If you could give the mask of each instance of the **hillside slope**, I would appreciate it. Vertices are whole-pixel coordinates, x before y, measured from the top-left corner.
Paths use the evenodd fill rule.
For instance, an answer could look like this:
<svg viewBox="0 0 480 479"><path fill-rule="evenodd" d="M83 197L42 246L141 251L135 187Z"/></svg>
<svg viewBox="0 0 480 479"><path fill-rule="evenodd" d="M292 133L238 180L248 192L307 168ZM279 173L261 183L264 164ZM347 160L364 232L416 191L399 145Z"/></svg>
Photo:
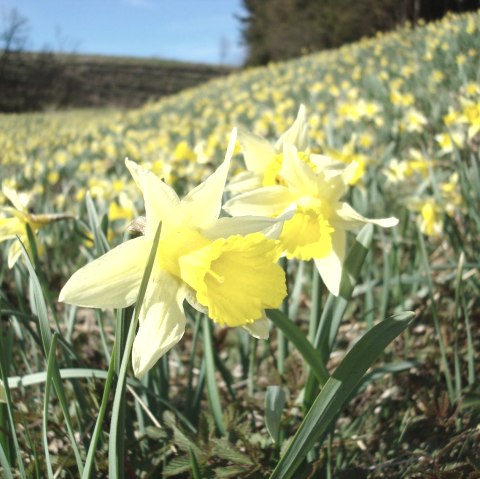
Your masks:
<svg viewBox="0 0 480 479"><path fill-rule="evenodd" d="M120 107L137 107L143 105L146 101L158 99L204 82L214 77L231 73L231 68L209 65L160 60L156 59L76 55L56 55L44 53L0 53L0 111L5 112L37 111L50 108L115 106Z"/></svg>

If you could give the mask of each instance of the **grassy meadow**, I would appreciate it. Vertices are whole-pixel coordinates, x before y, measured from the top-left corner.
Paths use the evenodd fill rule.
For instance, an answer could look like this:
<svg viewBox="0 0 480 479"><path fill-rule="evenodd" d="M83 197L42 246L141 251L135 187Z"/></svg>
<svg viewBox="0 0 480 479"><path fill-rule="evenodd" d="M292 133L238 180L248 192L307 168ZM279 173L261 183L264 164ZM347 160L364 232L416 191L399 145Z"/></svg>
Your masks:
<svg viewBox="0 0 480 479"><path fill-rule="evenodd" d="M0 469L2 477L45 478L221 477L430 478L480 477L480 321L480 13L449 17L431 24L405 28L333 50L230 75L133 110L81 110L0 116L0 309L1 313L0 374L6 391L0 395ZM133 375L129 355L140 307L90 308L59 302L59 292L76 271L144 230L131 231L145 213L144 199L125 163L125 157L161 178L182 197L210 176L223 162L234 126L274 143L294 123L301 104L306 108L308 155L325 155L350 172L343 199L366 218L397 217L398 225L389 229L370 225L350 231L339 296L328 292L311 259L279 258L287 279L288 296L277 309L265 305L271 326L268 341L250 335L242 328L220 326L185 303L187 323L183 339L140 377ZM245 173L244 144L236 143L227 181ZM148 280L155 259L147 254L142 265ZM10 226L12 218L23 226L17 230ZM235 196L227 185L224 200ZM149 293L140 284L139 299ZM152 251L163 241L153 238Z"/></svg>

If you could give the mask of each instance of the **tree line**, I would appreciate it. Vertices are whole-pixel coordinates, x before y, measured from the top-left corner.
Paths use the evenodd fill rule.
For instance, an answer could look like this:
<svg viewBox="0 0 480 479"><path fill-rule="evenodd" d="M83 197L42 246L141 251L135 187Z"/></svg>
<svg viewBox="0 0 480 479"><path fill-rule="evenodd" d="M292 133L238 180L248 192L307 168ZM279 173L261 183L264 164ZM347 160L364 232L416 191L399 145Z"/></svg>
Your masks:
<svg viewBox="0 0 480 479"><path fill-rule="evenodd" d="M244 14L240 16L242 39L247 48L246 65L259 65L300 56L306 53L332 48L370 36L378 32L388 31L409 21L414 25L420 20L429 21L439 19L449 11L458 12L480 9L480 0L243 0Z"/></svg>

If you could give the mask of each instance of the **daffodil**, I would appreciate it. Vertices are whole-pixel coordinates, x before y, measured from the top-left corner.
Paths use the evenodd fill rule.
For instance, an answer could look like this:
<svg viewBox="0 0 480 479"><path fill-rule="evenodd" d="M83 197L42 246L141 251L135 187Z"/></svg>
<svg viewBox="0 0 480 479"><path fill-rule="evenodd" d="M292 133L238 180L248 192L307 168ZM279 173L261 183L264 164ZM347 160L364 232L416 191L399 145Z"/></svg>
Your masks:
<svg viewBox="0 0 480 479"><path fill-rule="evenodd" d="M365 155L355 152L356 142L356 135L352 135L351 140L338 150L326 147L323 152L331 158L337 161L347 164L355 163L356 167L349 181L350 186L356 185L362 178L365 173L368 160Z"/></svg>
<svg viewBox="0 0 480 479"><path fill-rule="evenodd" d="M409 209L418 213L417 220L418 227L423 234L433 238L439 238L443 231L443 220L444 208L433 197L421 198L423 199L413 198L407 200L407 205Z"/></svg>
<svg viewBox="0 0 480 479"><path fill-rule="evenodd" d="M354 162L347 166L322 155L310 155L307 162L295 146L289 143L283 143L283 164L279 174L280 180L277 184L258 188L256 190L240 194L230 199L224 206L225 210L234 216L252 214L275 217L291 210L295 211L292 218L286 221L279 239L288 258L296 258L302 260L313 260L326 286L334 295L338 295L345 253L346 231L360 226L368 222L387 227L395 226L399 220L394 217L376 220L364 218L348 204L340 200L357 167Z"/></svg>
<svg viewBox="0 0 480 479"><path fill-rule="evenodd" d="M0 242L6 241L18 237L28 250L28 241L26 225L29 225L34 234L41 228L49 223L63 219L71 218L71 215L55 214L32 214L28 212L27 206L30 199L29 195L23 194L19 194L13 189L4 185L2 189L3 193L8 199L12 203L13 207L3 207L1 210L9 216L0 218ZM20 256L21 252L21 246L19 241L13 241L9 249L8 258L8 267L12 268Z"/></svg>
<svg viewBox="0 0 480 479"><path fill-rule="evenodd" d="M287 142L296 146L301 151L307 150L308 140L307 133L308 125L306 119L305 107L301 105L296 119L289 129L283 133L274 145L267 140L244 129L240 129L238 133L238 137L242 150L247 171L239 174L230 182L228 188L233 193L248 191L263 186L268 186L276 184L278 173L282 167L283 159L283 144Z"/></svg>
<svg viewBox="0 0 480 479"><path fill-rule="evenodd" d="M60 301L87 307L108 308L122 308L133 304L137 297L141 281L157 228L161 222L161 233L151 275L139 316L139 328L133 344L132 359L134 374L139 377L146 373L158 359L174 346L183 336L186 322L183 307L185 298L198 309L203 310L218 324L234 327L243 326L255 337L268 338L268 323L265 316L265 309L278 307L286 294L284 272L277 264L282 249L275 237L279 235L282 224L276 219L251 217L235 218L227 217L219 218L223 193L230 162L237 137L234 129L224 162L209 178L180 200L175 191L152 173L126 159L126 165L144 196L146 216L144 235L127 241L74 273L60 293Z"/></svg>

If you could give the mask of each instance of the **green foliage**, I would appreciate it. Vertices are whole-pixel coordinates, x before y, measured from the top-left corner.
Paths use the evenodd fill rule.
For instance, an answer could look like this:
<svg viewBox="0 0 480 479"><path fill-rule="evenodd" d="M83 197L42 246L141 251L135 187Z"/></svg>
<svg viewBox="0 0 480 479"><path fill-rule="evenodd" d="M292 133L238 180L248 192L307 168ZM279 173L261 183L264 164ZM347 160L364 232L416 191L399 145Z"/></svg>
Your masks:
<svg viewBox="0 0 480 479"><path fill-rule="evenodd" d="M433 2L429 0L318 0L311 1L298 0L244 0L243 5L247 15L241 16L243 41L248 47L247 65L259 65L300 56L306 53L333 48L382 32L390 30L409 21L415 23L420 19L428 21L440 18L448 11L465 11L478 9L478 2L472 1Z"/></svg>

